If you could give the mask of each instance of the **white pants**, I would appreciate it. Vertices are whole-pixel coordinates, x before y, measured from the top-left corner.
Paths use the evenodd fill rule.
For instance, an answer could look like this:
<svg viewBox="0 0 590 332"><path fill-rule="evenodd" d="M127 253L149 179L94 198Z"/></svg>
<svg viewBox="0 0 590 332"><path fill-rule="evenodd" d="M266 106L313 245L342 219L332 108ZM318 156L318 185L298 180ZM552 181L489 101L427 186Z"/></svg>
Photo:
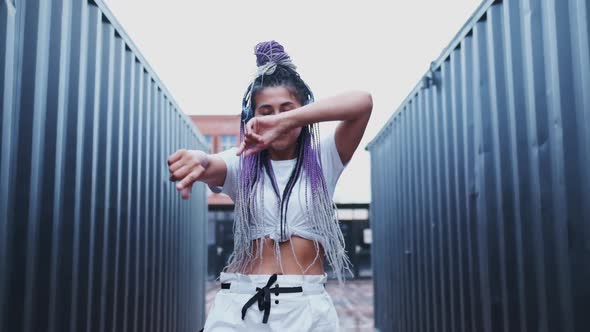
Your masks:
<svg viewBox="0 0 590 332"><path fill-rule="evenodd" d="M256 287L262 288L266 285L271 275L248 275L237 273L227 273L221 272L220 277L221 283L230 283L230 289L221 289L216 295L207 317L204 329L205 332L243 331L294 331L298 332L311 331L327 331L332 332L340 330L338 317L332 299L325 290L324 286L327 280L327 275L277 275L277 280L270 288L270 309L267 323L263 323L264 312L259 309L257 301L246 309L244 319L242 319L242 310L244 306L257 292ZM281 293L277 294L271 291L277 284L281 287L302 287L303 291L294 293Z"/></svg>

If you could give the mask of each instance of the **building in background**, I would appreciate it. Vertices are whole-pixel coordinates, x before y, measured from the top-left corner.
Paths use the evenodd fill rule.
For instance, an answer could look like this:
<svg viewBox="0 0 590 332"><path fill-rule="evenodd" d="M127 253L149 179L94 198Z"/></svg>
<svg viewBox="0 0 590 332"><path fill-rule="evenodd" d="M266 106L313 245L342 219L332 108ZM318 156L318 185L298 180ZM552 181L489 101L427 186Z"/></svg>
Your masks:
<svg viewBox="0 0 590 332"><path fill-rule="evenodd" d="M238 145L240 130L240 115L191 115L191 119L199 131L205 138L209 147L208 153L217 153ZM208 205L234 205L230 197L224 194L216 194L208 189Z"/></svg>
<svg viewBox="0 0 590 332"><path fill-rule="evenodd" d="M371 235L369 204L364 203L360 204L337 204L339 222L345 241L345 249L352 264L351 269L354 276L346 275L347 279L363 279L372 278L371 255L372 233ZM208 256L208 277L210 281L216 278L227 263L228 259L234 248L233 228L234 208L233 204L229 205L209 205L208 242L209 251ZM336 278L327 262L324 258L324 267L330 279Z"/></svg>

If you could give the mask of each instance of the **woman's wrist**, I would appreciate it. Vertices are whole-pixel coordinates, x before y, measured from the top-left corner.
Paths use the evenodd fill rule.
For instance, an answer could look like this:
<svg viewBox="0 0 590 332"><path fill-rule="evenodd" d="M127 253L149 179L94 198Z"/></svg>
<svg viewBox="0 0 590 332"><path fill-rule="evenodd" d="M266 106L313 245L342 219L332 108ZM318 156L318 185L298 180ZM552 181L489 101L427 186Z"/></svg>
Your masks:
<svg viewBox="0 0 590 332"><path fill-rule="evenodd" d="M284 112L279 114L280 119L281 118L279 122L284 126L285 126L286 130L289 130L307 125L303 120L301 116L300 111L304 108L302 107L286 112Z"/></svg>
<svg viewBox="0 0 590 332"><path fill-rule="evenodd" d="M193 154L200 165L205 169L207 169L208 168L210 163L209 156L208 154L203 151L199 150L193 150Z"/></svg>

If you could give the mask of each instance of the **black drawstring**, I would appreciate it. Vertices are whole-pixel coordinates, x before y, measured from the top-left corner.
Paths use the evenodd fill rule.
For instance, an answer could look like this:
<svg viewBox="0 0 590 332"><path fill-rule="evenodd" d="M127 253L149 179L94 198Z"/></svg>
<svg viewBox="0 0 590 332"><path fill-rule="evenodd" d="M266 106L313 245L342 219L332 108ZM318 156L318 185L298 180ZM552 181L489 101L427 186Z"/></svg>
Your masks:
<svg viewBox="0 0 590 332"><path fill-rule="evenodd" d="M253 297L249 299L242 309L242 319L244 321L247 310L251 306L256 302L258 302L258 307L260 311L264 311L263 318L263 323L267 323L269 318L271 303L270 295L273 293L278 296L281 293L298 293L303 292L303 287L299 286L291 287L280 287L277 283L275 287L270 288L278 280L277 274L270 275L270 277L266 285L262 288L256 287L256 292ZM231 283L221 283L221 289L231 289Z"/></svg>
<svg viewBox="0 0 590 332"><path fill-rule="evenodd" d="M270 287L276 282L277 278L277 274L273 274L269 279L266 285L262 288L256 287L256 294L243 306L242 311L242 320L244 320L247 310L254 302L258 301L258 307L260 311L264 311L263 319L263 323L267 323L269 317L271 304L270 297L271 292Z"/></svg>

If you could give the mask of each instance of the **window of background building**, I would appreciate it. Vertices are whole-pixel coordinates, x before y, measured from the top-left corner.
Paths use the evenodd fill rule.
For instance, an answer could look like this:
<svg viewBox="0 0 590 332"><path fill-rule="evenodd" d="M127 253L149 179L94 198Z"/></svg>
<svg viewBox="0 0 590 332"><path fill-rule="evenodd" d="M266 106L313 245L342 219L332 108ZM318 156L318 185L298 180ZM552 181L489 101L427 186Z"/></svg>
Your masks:
<svg viewBox="0 0 590 332"><path fill-rule="evenodd" d="M236 141L237 143L236 136L232 135L223 135L221 136L220 137L220 151L224 151L233 147L236 146Z"/></svg>
<svg viewBox="0 0 590 332"><path fill-rule="evenodd" d="M204 135L204 138L208 149L208 153L212 153L213 152L212 145L212 136L210 135Z"/></svg>

